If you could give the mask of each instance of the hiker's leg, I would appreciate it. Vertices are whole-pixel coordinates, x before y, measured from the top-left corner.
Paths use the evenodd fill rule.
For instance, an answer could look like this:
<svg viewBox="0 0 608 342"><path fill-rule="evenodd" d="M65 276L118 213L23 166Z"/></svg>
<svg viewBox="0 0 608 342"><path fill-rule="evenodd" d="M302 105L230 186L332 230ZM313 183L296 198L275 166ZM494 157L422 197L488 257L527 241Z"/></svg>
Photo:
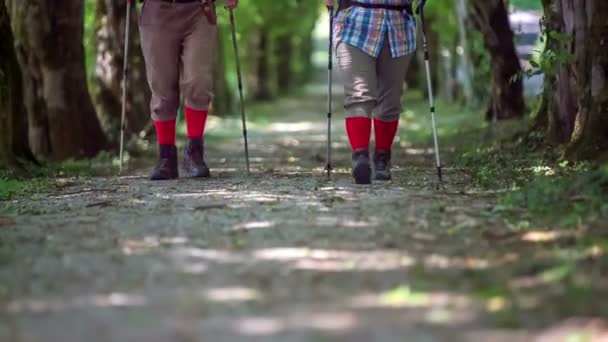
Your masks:
<svg viewBox="0 0 608 342"><path fill-rule="evenodd" d="M385 40L379 57L377 61L378 83L378 100L376 108L374 110L374 124L378 124L375 130L376 145L376 149L390 150L394 139L399 118L402 110L401 99L405 82L405 78L412 55L408 55L396 58L392 58L391 54L388 36Z"/></svg>
<svg viewBox="0 0 608 342"><path fill-rule="evenodd" d="M410 60L412 55L408 55L396 58L392 58L388 35L385 39L377 62L378 82L378 101L374 113L375 150L374 154L375 170L375 178L378 180L388 180L391 178L390 169L390 164L392 147L398 128L400 114L402 110L401 101L405 79Z"/></svg>
<svg viewBox="0 0 608 342"><path fill-rule="evenodd" d="M357 48L345 43L339 43L337 47L337 58L338 64L344 84L345 95L346 127L350 142L353 150L369 148L369 144L371 129L371 117L372 111L376 104L377 83L376 68L376 59Z"/></svg>
<svg viewBox="0 0 608 342"><path fill-rule="evenodd" d="M345 43L338 43L337 50L337 58L343 81L345 91L346 129L353 153L353 175L357 183L365 184L370 182L369 146L371 133L371 113L376 104L377 84L376 59L357 48Z"/></svg>
<svg viewBox="0 0 608 342"><path fill-rule="evenodd" d="M201 5L197 4L195 8L189 13L184 13L184 20L188 22L189 31L183 42L183 48L181 57L183 68L180 80L181 89L185 99L185 111L188 139L185 150L184 163L183 167L187 174L193 177L208 177L210 173L204 159L203 137L209 108L212 98L213 81L212 76L212 69L216 43L217 27L203 14Z"/></svg>
<svg viewBox="0 0 608 342"><path fill-rule="evenodd" d="M152 180L172 179L177 177L177 155L175 149L175 122L180 100L179 93L179 74L181 39L178 28L174 24L179 18L175 9L177 5L156 1L146 1L142 10L140 21L141 44L146 65L147 75L152 94L150 107L158 138L160 157L159 163L152 173Z"/></svg>

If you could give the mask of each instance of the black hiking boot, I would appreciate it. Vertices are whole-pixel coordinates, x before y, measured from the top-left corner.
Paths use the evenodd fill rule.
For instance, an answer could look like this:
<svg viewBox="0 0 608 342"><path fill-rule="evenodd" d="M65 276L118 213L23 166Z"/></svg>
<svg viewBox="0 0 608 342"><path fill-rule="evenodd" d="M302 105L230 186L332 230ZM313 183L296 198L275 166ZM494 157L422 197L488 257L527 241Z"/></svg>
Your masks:
<svg viewBox="0 0 608 342"><path fill-rule="evenodd" d="M204 160L204 146L202 138L197 139L189 139L185 147L184 153L183 168L184 172L190 177L195 178L206 178L210 177L210 171Z"/></svg>
<svg viewBox="0 0 608 342"><path fill-rule="evenodd" d="M178 171L177 152L177 148L173 145L159 145L159 160L156 166L153 170L150 179L154 181L176 179L179 175Z"/></svg>
<svg viewBox="0 0 608 342"><path fill-rule="evenodd" d="M356 184L371 184L371 165L369 155L369 151L366 149L359 149L354 151L352 155L352 173Z"/></svg>
<svg viewBox="0 0 608 342"><path fill-rule="evenodd" d="M388 181L392 179L391 172L391 150L376 150L374 156L374 179L380 181Z"/></svg>

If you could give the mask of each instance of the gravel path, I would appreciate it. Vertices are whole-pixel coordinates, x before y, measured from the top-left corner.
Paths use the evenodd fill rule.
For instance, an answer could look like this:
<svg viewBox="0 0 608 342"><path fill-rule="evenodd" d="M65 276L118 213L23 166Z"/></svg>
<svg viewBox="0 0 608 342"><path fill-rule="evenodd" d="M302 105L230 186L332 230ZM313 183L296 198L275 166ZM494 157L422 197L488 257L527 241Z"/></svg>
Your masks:
<svg viewBox="0 0 608 342"><path fill-rule="evenodd" d="M532 329L518 329L498 324L495 317L505 303L471 296L475 273L509 263L505 249L483 239L488 228L503 224L484 213L494 206L494 195L469 188L466 174L448 167L446 189L435 191L432 158L426 150L406 146L398 150L394 182L369 186L354 186L346 169L349 157L340 123L336 129L336 170L330 182L323 175L324 121L306 121L314 117L295 113L281 122L252 129L251 138L254 174L245 178L240 140L227 140L209 145L208 157L214 176L209 180L181 180L157 183L146 180L148 168L133 170L128 177L57 180L57 190L10 202L16 216L0 226L0 341L90 342L129 341L352 341L510 341L547 340Z"/></svg>

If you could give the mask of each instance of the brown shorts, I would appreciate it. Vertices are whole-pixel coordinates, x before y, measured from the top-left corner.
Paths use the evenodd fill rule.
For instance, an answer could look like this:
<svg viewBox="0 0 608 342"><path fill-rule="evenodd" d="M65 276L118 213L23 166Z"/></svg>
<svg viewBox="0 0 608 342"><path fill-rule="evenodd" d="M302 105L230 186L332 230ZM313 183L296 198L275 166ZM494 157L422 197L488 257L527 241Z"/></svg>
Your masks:
<svg viewBox="0 0 608 342"><path fill-rule="evenodd" d="M140 18L141 44L145 60L148 80L152 91L151 110L153 121L166 121L175 119L180 103L180 95L184 97L186 106L198 110L207 110L212 98L212 68L216 41L217 29L215 25L211 24L203 12L202 5L198 2L182 4L178 3L170 3L157 0L145 0Z"/></svg>

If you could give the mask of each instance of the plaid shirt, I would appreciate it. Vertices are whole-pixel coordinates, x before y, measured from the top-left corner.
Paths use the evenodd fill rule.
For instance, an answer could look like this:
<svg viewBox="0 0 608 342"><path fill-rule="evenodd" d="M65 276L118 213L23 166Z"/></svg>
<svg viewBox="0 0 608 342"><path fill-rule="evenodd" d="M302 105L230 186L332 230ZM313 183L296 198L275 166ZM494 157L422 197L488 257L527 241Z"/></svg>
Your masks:
<svg viewBox="0 0 608 342"><path fill-rule="evenodd" d="M378 9L371 9L353 6L350 8L339 12L336 19L335 38L338 43L343 42L359 48L368 54L376 58L379 56L382 45L387 35L390 41L391 54L394 59L400 57L413 53L416 48L416 19L405 11L401 12L392 10ZM361 3L395 5L402 5L408 3L408 0L357 0Z"/></svg>

